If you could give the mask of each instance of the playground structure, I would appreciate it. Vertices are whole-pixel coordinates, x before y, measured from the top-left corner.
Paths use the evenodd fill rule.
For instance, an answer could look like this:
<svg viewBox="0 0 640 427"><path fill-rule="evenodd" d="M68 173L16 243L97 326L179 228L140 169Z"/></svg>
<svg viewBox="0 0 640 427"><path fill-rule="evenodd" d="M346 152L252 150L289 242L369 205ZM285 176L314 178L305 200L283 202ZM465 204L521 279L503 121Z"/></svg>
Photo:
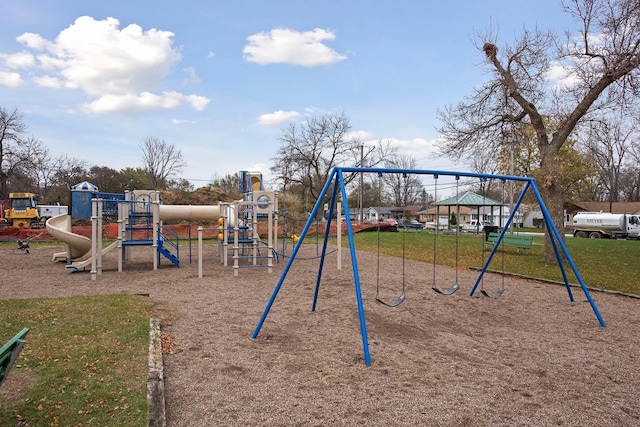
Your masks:
<svg viewBox="0 0 640 427"><path fill-rule="evenodd" d="M523 189L481 270L470 292L470 296L474 295L492 259L500 245L527 191L531 190L540 206L558 264L570 301L575 302L563 262L563 256L569 264L600 325L605 328L605 323L562 239L544 203L533 178L515 176L430 170L336 167L331 171L296 245L271 295L252 335L253 340L257 338L276 298L316 215L320 209L330 188L332 189L329 207L328 221L319 264L312 306L312 312L316 309L323 269L327 248L328 234L335 207L338 200L338 190L344 205L344 212L349 213L344 173L402 174L404 176L411 174L433 176L435 180L440 176L454 177L458 181L460 177L478 178L483 180L496 179L504 183L508 181L523 183ZM353 230L350 217L347 213L345 216L359 318L365 364L369 366L371 362L358 265L353 236ZM405 298L403 281L403 292L396 302L385 304L390 306L399 305ZM486 296L497 298L504 292L504 285L494 296L481 292ZM459 288L457 282L453 290L438 293L451 295Z"/></svg>
<svg viewBox="0 0 640 427"><path fill-rule="evenodd" d="M180 266L179 239L163 221L202 221L219 222L214 229L219 236L218 247L220 261L227 267L229 250L233 251L234 275L238 275L238 270L244 266L265 267L271 272L274 257L273 242L276 238L277 220L274 216L274 208L277 204L276 193L262 190L262 177L260 173L242 171L241 188L245 199L229 203L220 202L216 205L195 206L191 205L163 205L159 192L150 190L136 190L123 193L102 193L92 184L85 182L73 186L71 198L71 215L63 214L49 219L46 224L47 231L55 238L67 244L67 251L53 254L53 261L65 261L67 269L77 272L90 266L92 281L102 273L102 257L110 252L118 252L118 271L122 272L124 263L130 258L132 247L149 246L154 247L153 270L159 269L161 257L168 259L176 268ZM71 225L74 218L91 219L91 238L73 233ZM117 239L112 243L103 248L103 227L106 221L117 227ZM267 220L267 243L261 241L258 229L258 221L261 217ZM260 252L261 247L266 247L266 256Z"/></svg>

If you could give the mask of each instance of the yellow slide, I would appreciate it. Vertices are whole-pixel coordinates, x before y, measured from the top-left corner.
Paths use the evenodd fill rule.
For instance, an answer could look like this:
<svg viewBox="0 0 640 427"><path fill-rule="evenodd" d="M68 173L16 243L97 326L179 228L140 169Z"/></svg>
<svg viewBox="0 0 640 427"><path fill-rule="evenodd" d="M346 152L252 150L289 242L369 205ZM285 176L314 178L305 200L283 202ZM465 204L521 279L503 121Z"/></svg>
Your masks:
<svg viewBox="0 0 640 427"><path fill-rule="evenodd" d="M53 257L55 261L68 258L75 259L79 258L87 254L91 249L91 239L71 232L71 215L62 214L51 218L46 223L46 229L53 237L67 244L69 249L68 252L55 253Z"/></svg>

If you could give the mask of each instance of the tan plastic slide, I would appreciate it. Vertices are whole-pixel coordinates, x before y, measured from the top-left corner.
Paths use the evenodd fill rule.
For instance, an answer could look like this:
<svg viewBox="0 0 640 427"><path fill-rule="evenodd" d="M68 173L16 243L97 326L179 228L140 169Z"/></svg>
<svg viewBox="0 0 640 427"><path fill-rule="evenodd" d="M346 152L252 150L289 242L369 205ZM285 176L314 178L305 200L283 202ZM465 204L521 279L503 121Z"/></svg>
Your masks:
<svg viewBox="0 0 640 427"><path fill-rule="evenodd" d="M62 214L51 218L46 223L46 229L53 237L67 244L69 249L68 257L66 252L54 254L54 260L67 258L76 259L86 255L91 249L91 239L71 232L71 215Z"/></svg>
<svg viewBox="0 0 640 427"><path fill-rule="evenodd" d="M70 253L64 252L57 253L52 256L54 261L80 258L90 252L92 244L91 239L81 235L76 234L71 231L71 216L67 215L59 215L49 219L46 224L47 231L55 238L68 245ZM213 206L171 205L160 205L159 210L160 218L164 220L188 220L192 221L201 220L216 220L219 216L219 206ZM103 254L118 246L113 244L103 250Z"/></svg>

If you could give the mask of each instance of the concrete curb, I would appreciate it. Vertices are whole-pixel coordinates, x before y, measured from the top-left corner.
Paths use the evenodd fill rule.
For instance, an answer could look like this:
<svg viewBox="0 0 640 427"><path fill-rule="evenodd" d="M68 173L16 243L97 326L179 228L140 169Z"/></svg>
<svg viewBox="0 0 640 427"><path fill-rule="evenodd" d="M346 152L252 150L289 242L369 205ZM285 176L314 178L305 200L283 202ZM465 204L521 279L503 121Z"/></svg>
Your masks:
<svg viewBox="0 0 640 427"><path fill-rule="evenodd" d="M163 365L160 323L158 319L150 318L150 333L147 388L148 410L148 427L166 427Z"/></svg>

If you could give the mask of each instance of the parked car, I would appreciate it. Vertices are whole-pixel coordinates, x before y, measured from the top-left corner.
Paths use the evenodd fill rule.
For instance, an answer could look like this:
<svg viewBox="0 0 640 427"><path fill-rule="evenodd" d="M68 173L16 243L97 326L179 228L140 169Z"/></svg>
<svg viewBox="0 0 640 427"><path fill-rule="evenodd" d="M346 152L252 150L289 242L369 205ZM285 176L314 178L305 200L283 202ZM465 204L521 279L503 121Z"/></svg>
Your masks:
<svg viewBox="0 0 640 427"><path fill-rule="evenodd" d="M485 221L471 220L469 223L464 225L462 229L463 231L468 232L476 232L478 233L483 231L486 225L487 226L492 226L492 225L489 221Z"/></svg>
<svg viewBox="0 0 640 427"><path fill-rule="evenodd" d="M424 228L423 224L418 221L414 219L410 220L409 221L400 219L397 224L398 229L399 228L408 229L421 230Z"/></svg>

